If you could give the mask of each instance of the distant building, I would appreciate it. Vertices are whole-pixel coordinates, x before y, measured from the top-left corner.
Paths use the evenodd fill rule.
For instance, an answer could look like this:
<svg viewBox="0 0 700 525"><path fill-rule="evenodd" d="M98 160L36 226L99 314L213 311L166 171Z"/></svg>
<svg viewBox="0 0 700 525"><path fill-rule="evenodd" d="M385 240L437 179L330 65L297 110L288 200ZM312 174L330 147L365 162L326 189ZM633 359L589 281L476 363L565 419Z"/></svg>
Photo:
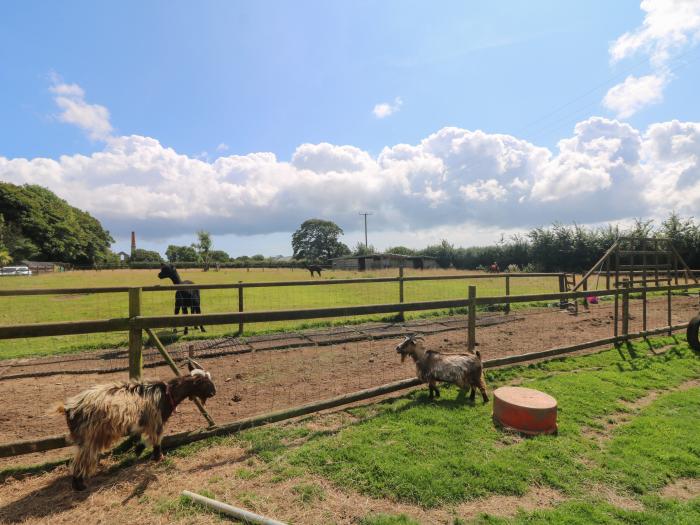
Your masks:
<svg viewBox="0 0 700 525"><path fill-rule="evenodd" d="M48 272L59 272L68 270L72 267L70 263L56 262L44 262L24 260L20 262L29 268L33 273Z"/></svg>
<svg viewBox="0 0 700 525"><path fill-rule="evenodd" d="M355 256L347 256L331 259L333 269L361 271L403 267L415 269L433 269L438 268L437 260L433 257L423 256L411 256L389 253L377 254Z"/></svg>

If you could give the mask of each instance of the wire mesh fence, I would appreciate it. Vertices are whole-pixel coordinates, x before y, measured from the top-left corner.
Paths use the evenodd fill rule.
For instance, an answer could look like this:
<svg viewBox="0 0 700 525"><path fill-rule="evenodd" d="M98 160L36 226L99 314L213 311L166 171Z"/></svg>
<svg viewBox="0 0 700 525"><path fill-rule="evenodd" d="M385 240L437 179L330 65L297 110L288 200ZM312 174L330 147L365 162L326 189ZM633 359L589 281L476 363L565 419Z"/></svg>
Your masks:
<svg viewBox="0 0 700 525"><path fill-rule="evenodd" d="M431 310L408 311L404 321L348 318L337 326L317 326L328 319L247 323L244 335L238 334L238 324L206 326L208 339L186 340L169 328L154 330L178 365L183 365L189 355L213 372L219 394L206 406L217 424L293 407L413 377L415 369L410 361L401 364L394 347L408 333L422 333L429 348L441 351L464 353L467 348L467 318L461 309L435 316ZM0 391L9 408L2 416L0 443L63 433L66 425L61 416L50 410L52 405L94 384L128 380L129 358L127 331L60 336L0 339ZM544 301L521 303L514 293L510 313L505 313L504 303L479 306L476 327L477 348L485 360L525 354L551 348L569 346L614 336L616 319L621 334L621 300L616 314L612 296L601 296L584 308L582 295L577 298L578 305L561 303L556 296ZM244 288L245 309L274 311L321 307L397 303L400 282L393 281L380 283ZM467 278L441 281L431 289L422 281L404 281L405 304L432 299L464 299L470 283L478 286L478 297L503 296L502 282ZM641 293L630 293L628 333L643 331L645 310L647 331L669 325L667 292L648 292L645 308ZM129 316L128 294L122 293L99 294L86 310L69 310L78 319L108 314L117 317ZM203 313L238 311L238 288L202 289ZM144 336L143 379L168 380L174 376L159 351ZM698 292L685 293L678 289L671 294L671 325L687 322L700 308ZM170 315L175 290L143 292L142 316ZM168 425L168 433L198 429L206 425L194 405L186 402ZM62 319L49 309L34 319ZM17 323L15 314L1 318L4 324ZM50 300L61 293L30 297ZM270 334L270 327L285 331Z"/></svg>

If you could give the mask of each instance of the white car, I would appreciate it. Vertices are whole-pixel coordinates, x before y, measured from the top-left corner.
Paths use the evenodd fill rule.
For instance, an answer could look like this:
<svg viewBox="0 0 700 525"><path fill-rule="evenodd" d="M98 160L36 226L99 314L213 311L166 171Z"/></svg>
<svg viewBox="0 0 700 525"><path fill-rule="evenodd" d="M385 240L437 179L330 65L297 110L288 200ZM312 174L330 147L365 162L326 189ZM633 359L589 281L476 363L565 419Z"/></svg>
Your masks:
<svg viewBox="0 0 700 525"><path fill-rule="evenodd" d="M26 266L5 266L0 271L0 275L4 276L9 275L24 275L28 276L32 275L31 270Z"/></svg>

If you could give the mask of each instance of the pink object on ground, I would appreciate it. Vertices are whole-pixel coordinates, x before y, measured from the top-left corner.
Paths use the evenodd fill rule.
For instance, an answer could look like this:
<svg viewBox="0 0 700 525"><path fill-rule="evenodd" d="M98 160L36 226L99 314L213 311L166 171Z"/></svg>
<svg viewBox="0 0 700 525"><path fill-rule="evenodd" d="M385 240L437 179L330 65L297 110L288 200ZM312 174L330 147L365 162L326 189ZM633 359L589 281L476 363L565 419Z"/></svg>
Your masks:
<svg viewBox="0 0 700 525"><path fill-rule="evenodd" d="M493 415L495 422L506 428L531 435L540 434L549 434L557 432L557 401L552 396L534 389L519 387L502 387L494 390Z"/></svg>

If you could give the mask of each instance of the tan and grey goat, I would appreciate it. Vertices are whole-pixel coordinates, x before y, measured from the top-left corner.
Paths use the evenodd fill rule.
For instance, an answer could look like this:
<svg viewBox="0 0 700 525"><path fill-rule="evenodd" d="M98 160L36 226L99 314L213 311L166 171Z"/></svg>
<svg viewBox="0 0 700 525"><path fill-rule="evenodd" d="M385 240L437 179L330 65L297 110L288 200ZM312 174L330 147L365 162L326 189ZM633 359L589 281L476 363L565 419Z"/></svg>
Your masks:
<svg viewBox="0 0 700 525"><path fill-rule="evenodd" d="M416 367L416 374L419 380L428 383L430 396L440 396L440 392L437 386L438 381L448 382L456 385L463 391L470 387L470 400L474 400L477 387L480 391L485 404L489 399L486 390L480 353L478 351L474 354L443 354L439 352L425 349L423 339L415 336L409 336L396 347L396 352L400 354L402 363L408 355L414 360Z"/></svg>

